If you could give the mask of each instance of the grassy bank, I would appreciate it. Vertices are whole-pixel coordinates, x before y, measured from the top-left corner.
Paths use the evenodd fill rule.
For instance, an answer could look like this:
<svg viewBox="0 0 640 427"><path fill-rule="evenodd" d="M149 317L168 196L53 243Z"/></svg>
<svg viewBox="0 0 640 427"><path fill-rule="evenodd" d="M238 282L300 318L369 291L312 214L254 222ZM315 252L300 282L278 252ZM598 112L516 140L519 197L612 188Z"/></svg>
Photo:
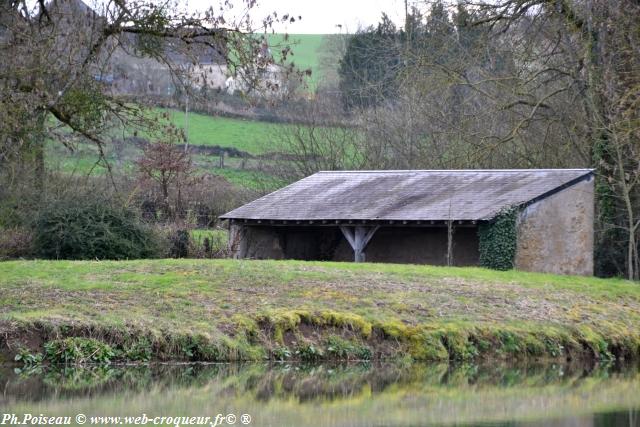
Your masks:
<svg viewBox="0 0 640 427"><path fill-rule="evenodd" d="M183 360L286 359L368 359L409 357L420 360L500 358L628 358L640 355L640 285L622 281L476 269L374 264L316 263L289 261L178 260L113 262L20 261L0 263L0 341L5 359L19 352L34 355L44 352L49 360L91 361L83 352L95 353L111 360L179 359Z"/></svg>

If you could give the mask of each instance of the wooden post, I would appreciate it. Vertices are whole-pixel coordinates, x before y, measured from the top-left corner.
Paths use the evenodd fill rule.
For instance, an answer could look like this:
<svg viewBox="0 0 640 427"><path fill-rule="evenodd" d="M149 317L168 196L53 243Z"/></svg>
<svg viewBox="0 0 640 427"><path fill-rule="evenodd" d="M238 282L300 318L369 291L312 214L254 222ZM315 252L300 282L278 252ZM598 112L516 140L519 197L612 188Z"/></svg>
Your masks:
<svg viewBox="0 0 640 427"><path fill-rule="evenodd" d="M449 219L447 222L447 251L446 258L447 266L453 266L453 233L454 233L452 217L452 203L449 199Z"/></svg>
<svg viewBox="0 0 640 427"><path fill-rule="evenodd" d="M447 223L447 254L446 256L447 266L452 266L453 264L453 224L451 220L450 219Z"/></svg>
<svg viewBox="0 0 640 427"><path fill-rule="evenodd" d="M360 226L340 226L340 229L354 251L354 262L365 262L365 251L366 247L377 230L379 226L370 227Z"/></svg>

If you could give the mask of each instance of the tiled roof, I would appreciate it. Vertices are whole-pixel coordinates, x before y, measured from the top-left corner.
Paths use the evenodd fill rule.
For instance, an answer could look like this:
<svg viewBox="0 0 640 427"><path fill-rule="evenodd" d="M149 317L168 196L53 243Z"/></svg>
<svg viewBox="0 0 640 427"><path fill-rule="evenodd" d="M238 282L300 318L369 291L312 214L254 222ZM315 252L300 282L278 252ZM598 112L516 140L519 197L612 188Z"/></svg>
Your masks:
<svg viewBox="0 0 640 427"><path fill-rule="evenodd" d="M589 169L533 169L529 170L413 170L391 171L351 171L319 172L238 208L222 216L223 219L287 220L489 220L504 208L524 204L592 176L593 171Z"/></svg>

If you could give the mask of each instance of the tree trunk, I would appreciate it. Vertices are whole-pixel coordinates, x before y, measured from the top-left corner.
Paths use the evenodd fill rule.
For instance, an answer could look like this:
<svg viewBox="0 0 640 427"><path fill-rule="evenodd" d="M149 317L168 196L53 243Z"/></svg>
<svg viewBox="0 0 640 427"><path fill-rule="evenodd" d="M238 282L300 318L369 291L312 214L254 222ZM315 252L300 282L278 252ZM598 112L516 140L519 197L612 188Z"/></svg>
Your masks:
<svg viewBox="0 0 640 427"><path fill-rule="evenodd" d="M32 156L33 162L34 179L35 187L39 195L42 195L44 189L45 175L45 160L44 156L45 140L45 128L46 112L40 112L36 121L36 128L33 134L33 138L30 143L30 148Z"/></svg>

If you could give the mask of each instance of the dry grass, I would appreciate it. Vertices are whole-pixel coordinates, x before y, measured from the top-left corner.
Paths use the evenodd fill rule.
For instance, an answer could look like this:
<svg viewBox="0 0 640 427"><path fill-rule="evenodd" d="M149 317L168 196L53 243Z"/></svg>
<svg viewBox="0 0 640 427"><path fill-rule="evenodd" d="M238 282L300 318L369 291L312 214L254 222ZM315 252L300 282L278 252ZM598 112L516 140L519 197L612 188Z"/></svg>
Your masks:
<svg viewBox="0 0 640 427"><path fill-rule="evenodd" d="M356 335L356 339L375 348L390 337L406 344L397 348L407 350L416 358L470 357L494 349L497 340L504 356L522 351L538 356L548 353L566 355L565 347L586 349L599 357L609 357L614 354L636 355L640 350L640 285L625 281L512 272L501 273L482 269L373 264L313 263L290 261L180 260L154 260L122 262L23 261L0 263L0 319L11 324L96 325L103 329L143 331L154 336L165 336L177 333L193 336L203 335L214 342L236 340L235 346L253 355L269 355L274 346L283 344L272 334L290 331L301 341L308 339L300 330L301 324L334 330L372 329L380 332L372 338ZM261 320L260 330L247 335L247 327ZM435 351L423 351L431 346Z"/></svg>

